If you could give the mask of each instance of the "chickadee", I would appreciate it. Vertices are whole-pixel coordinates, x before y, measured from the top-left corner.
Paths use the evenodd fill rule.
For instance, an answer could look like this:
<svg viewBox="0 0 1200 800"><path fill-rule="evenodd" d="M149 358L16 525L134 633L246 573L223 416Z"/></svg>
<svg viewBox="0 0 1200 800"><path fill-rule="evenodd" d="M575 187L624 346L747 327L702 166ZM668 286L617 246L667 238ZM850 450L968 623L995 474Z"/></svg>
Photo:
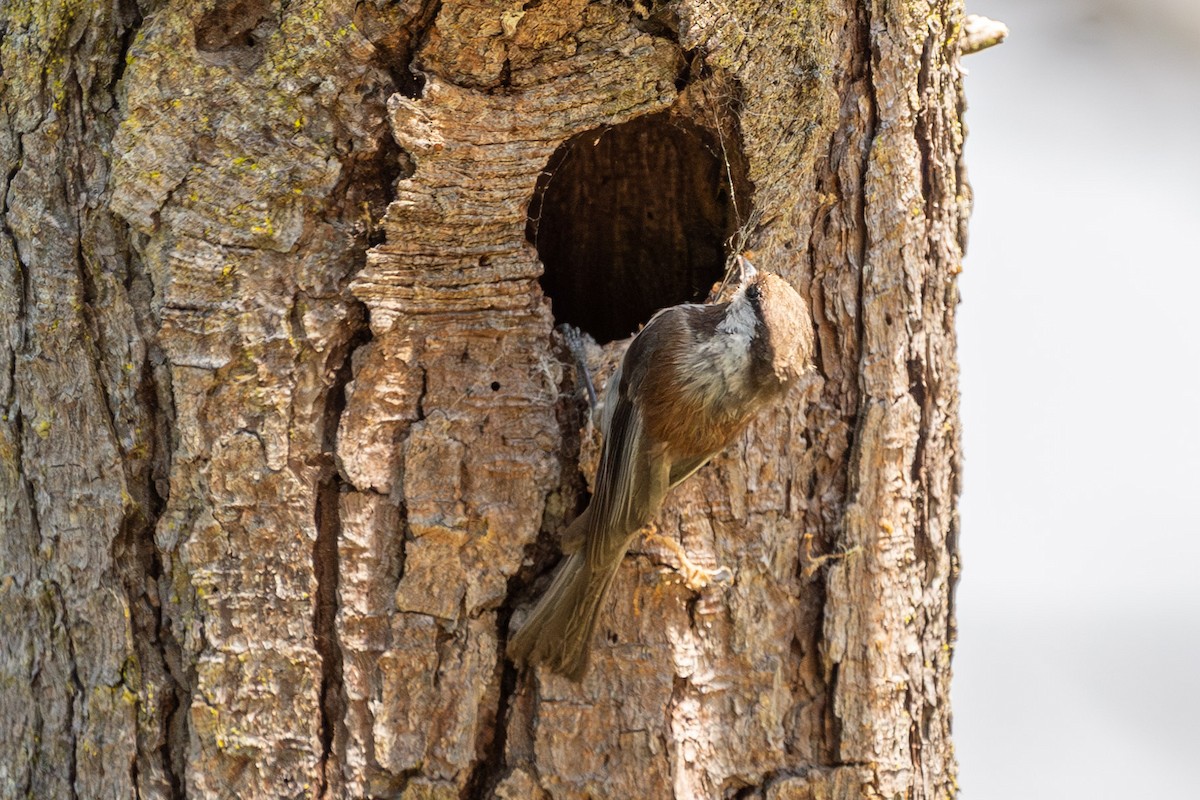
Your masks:
<svg viewBox="0 0 1200 800"><path fill-rule="evenodd" d="M779 398L805 372L813 357L813 337L808 306L788 283L773 274L758 271L741 256L742 281L731 301L714 305L682 304L658 311L629 346L621 364L608 383L600 429L605 436L593 496L587 508L563 534L564 560L548 590L509 642L507 653L517 663L542 663L572 680L581 680L588 667L590 643L602 599L636 533L656 515L668 491L698 470L733 441L760 408Z"/></svg>

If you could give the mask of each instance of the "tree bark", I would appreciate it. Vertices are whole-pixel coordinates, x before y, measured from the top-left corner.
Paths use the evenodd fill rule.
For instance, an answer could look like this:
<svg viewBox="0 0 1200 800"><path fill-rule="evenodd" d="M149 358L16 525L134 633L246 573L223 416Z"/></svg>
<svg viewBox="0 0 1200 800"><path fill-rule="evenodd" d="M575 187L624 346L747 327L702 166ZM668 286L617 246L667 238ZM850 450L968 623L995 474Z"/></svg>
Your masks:
<svg viewBox="0 0 1200 800"><path fill-rule="evenodd" d="M948 696L957 559L958 429L954 316L969 194L961 165L960 2L929 0L812 3L427 0L266 0L13 2L0 11L0 403L0 796L51 798L944 798L956 792ZM671 551L648 543L628 555L605 604L590 672L582 684L513 666L503 656L507 632L543 588L558 555L557 535L583 506L596 452L582 393L555 321L574 321L604 341L646 320L646 309L702 294L726 238L793 283L810 304L819 342L815 385L759 418L737 444L672 493L656 525L702 564L731 566L734 580L693 593L676 579ZM588 360L602 378L628 339L590 346Z"/></svg>

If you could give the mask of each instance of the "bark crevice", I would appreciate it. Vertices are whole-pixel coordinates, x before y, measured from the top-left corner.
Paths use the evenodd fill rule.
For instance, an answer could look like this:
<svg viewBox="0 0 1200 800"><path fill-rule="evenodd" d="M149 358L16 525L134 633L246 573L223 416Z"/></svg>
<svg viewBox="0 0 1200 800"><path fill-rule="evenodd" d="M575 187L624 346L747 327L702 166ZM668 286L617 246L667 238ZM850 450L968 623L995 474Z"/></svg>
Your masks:
<svg viewBox="0 0 1200 800"><path fill-rule="evenodd" d="M132 244L133 231L128 225L115 222L130 244L124 284L146 352L140 368L135 397L152 430L143 437L151 449L140 469L126 478L135 489L138 502L127 507L120 537L115 544L114 562L120 566L130 609L130 622L135 642L143 643L140 657L153 667L142 666L142 681L148 680L146 672L150 668L162 705L157 711L156 758L171 799L180 800L186 796L184 781L187 741L187 717L194 689L171 618L164 610L161 595L168 577L166 564L170 557L157 542L157 527L168 505L175 440L175 411L170 387L171 376L157 338L158 322L152 307L153 283ZM147 688L143 685L138 693L139 705L147 701ZM139 741L138 758L149 758Z"/></svg>
<svg viewBox="0 0 1200 800"><path fill-rule="evenodd" d="M914 126L914 134L919 154L920 191L925 203L924 212L930 220L936 216L935 204L936 200L934 189L935 183L934 167L932 159L933 137L930 122L930 110L926 95L930 84L935 38L930 32L924 39L919 71L918 71L916 92L920 106Z"/></svg>
<svg viewBox="0 0 1200 800"><path fill-rule="evenodd" d="M155 760L155 768L138 770L140 778L152 781L165 780L171 798L182 798L186 721L183 712L190 707L191 690L185 677L181 647L173 632L171 620L164 613L160 596L165 575L163 553L156 539L156 528L167 503L171 455L170 448L173 414L159 404L170 394L161 387L149 354L142 365L135 396L154 431L143 439L152 449L144 463L132 465L130 455L122 452L122 461L129 498L113 549L113 561L123 584L130 615L131 635L138 652L140 685L136 682L129 688L138 696L139 714L153 715L155 732L147 742L139 738L137 758ZM116 424L109 406L110 425ZM100 386L100 394L107 400L107 392Z"/></svg>
<svg viewBox="0 0 1200 800"><path fill-rule="evenodd" d="M152 306L153 282L137 254L131 227L114 214L108 220L125 246L124 275L120 283L134 314L134 321L145 350L131 394L150 430L141 432L135 446L149 448L149 452L136 454L125 452L116 431L117 417L103 379L104 327L94 311L99 289L80 250L79 273L85 296L85 318L96 340L89 349L114 442L119 450L130 501L125 506L119 534L113 545L113 559L125 590L132 636L138 656L140 684L129 687L138 698L139 718L150 717L139 723L136 761L146 762L137 768L138 782L144 781L174 800L186 797L184 781L187 743L187 717L194 689L170 615L164 611L161 595L167 577L165 564L169 558L157 541L157 526L168 504L171 467L174 456L175 415L170 387L170 374L158 341L159 323ZM136 35L136 27L122 39L126 47ZM145 787L135 783L134 790L140 794Z"/></svg>
<svg viewBox="0 0 1200 800"><path fill-rule="evenodd" d="M27 310L30 306L31 276L29 267L22 257L17 237L9 222L10 202L12 185L23 164L24 152L22 137L18 134L14 136L16 146L16 155L13 165L6 175L3 194L3 206L0 210L0 228L9 244L16 268L20 271L20 287L17 297L16 320L21 332L20 339L21 350L28 350L30 333L26 323L28 315ZM10 392L16 393L16 385L17 358L14 350L10 367L12 372L10 386Z"/></svg>
<svg viewBox="0 0 1200 800"><path fill-rule="evenodd" d="M313 550L313 570L317 586L313 620L314 642L321 664L319 733L322 750L318 762L319 782L316 798L327 797L331 775L340 772L342 759L335 750L345 739L345 720L348 704L344 679L344 655L338 632L339 587L341 566L339 548L342 532L340 497L350 486L336 466L337 427L346 406L346 391L353 377L353 361L356 350L369 342L371 334L361 311L351 316L352 330L333 381L328 390L323 417L321 476L317 485L314 510L316 534Z"/></svg>
<svg viewBox="0 0 1200 800"><path fill-rule="evenodd" d="M926 458L926 451L930 435L932 403L938 392L936 386L927 386L927 372L923 358L910 358L907 362L909 381L909 391L919 413L910 477L914 485L920 489L915 496L914 531L914 544L917 557L923 565L925 582L929 581L936 569L935 547L929 536L927 528L929 515Z"/></svg>
<svg viewBox="0 0 1200 800"><path fill-rule="evenodd" d="M320 720L319 724L321 751L318 767L320 781L316 797L324 798L329 785L329 771L338 768L330 763L335 757L334 746L338 726L343 724L346 705L343 677L343 653L339 642L336 623L339 570L338 541L340 533L340 518L337 509L343 481L333 472L318 486L316 504L317 536L313 551L314 571L317 583L314 623L315 646L321 661L320 704Z"/></svg>
<svg viewBox="0 0 1200 800"><path fill-rule="evenodd" d="M508 580L506 597L497 612L497 661L495 669L498 687L498 696L493 709L487 709L492 721L481 725L477 740L477 760L461 792L461 800L491 797L509 769L507 754L508 730L518 683L518 668L505 654L512 615L521 584L515 576Z"/></svg>
<svg viewBox="0 0 1200 800"><path fill-rule="evenodd" d="M84 688L78 672L78 663L74 638L68 613L68 607L62 586L56 581L50 580L46 582L54 598L55 608L55 626L60 628L66 643L66 655L69 670L70 692L68 703L66 726L69 736L70 757L67 766L67 780L71 798L78 798L79 732L85 721L81 718L80 705L85 694Z"/></svg>
<svg viewBox="0 0 1200 800"><path fill-rule="evenodd" d="M847 477L839 536L846 540L845 511L856 502L861 478L863 437L868 415L869 399L863 382L866 361L871 355L867 340L866 301L871 270L867 262L871 244L866 191L862 186L852 187L849 203L855 238L853 253L846 253L856 271L854 306L854 347L857 381L852 387L853 395L847 400L855 406L847 444ZM871 29L871 4L862 4L856 17L857 29L857 43L853 50L851 92L862 96L866 100L865 117L860 135L861 151L858 155L857 175L859 180L865 184L871 165L871 157L879 113L877 91L875 85L875 59L877 55L873 45ZM850 763L843 757L844 735L844 721L838 711L837 698L842 691L840 663L827 664L828 712L835 763L839 765Z"/></svg>
<svg viewBox="0 0 1200 800"><path fill-rule="evenodd" d="M875 83L874 59L876 55L871 38L871 15L870 4L864 4L858 19L860 30L860 41L856 56L855 70L867 101L867 114L861 136L862 150L858 174L864 181L869 171L878 115L878 101ZM866 286L870 276L867 262L870 246L867 200L866 192L854 191L851 200L857 237L856 266L858 274L858 291L855 299L856 347L860 358L858 373L862 376L864 365L861 360L866 357L869 350L866 344L866 310L865 306ZM849 451L854 452L854 442L858 440L865 415L860 391L855 431Z"/></svg>
<svg viewBox="0 0 1200 800"><path fill-rule="evenodd" d="M355 10L355 24L381 53L380 65L387 70L397 91L405 97L412 99L421 98L426 80L423 75L415 69L415 61L418 54L427 41L442 6L442 0L423 0L416 11L403 26L397 29L389 18L374 16L378 13L371 3L359 2Z"/></svg>

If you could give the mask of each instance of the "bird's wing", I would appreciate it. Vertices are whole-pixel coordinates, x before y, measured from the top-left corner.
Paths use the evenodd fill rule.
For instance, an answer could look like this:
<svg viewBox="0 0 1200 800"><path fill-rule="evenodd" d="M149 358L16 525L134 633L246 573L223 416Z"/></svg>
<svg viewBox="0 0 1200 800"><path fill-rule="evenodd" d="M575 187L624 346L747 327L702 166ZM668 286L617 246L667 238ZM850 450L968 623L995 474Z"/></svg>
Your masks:
<svg viewBox="0 0 1200 800"><path fill-rule="evenodd" d="M611 560L616 553L623 553L628 544L629 536L650 520L657 511L667 491L670 466L660 454L656 455L645 440L641 414L634 404L622 397L614 408L608 437L605 441L592 499L588 509L589 517L586 538L589 561L601 564Z"/></svg>
<svg viewBox="0 0 1200 800"><path fill-rule="evenodd" d="M604 431L605 438L593 496L588 509L589 518L586 536L589 560L596 559L598 563L627 547L629 536L652 518L660 506L669 486L671 470L662 453L662 448L647 439L642 412L637 403L640 388L657 359L653 350L665 337L652 335L680 323L677 307L657 313L647 326L631 344L618 371L611 380L618 382L607 391Z"/></svg>

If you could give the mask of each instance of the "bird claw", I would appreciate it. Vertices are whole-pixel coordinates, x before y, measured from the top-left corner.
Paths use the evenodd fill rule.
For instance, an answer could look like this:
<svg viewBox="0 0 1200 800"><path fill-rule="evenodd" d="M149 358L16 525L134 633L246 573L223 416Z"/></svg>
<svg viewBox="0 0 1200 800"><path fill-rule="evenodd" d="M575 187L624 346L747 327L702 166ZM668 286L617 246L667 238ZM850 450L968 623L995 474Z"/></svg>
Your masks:
<svg viewBox="0 0 1200 800"><path fill-rule="evenodd" d="M647 527L643 537L649 542L661 545L672 552L680 563L677 569L684 585L693 592L699 592L714 584L732 583L733 571L725 565L719 565L713 569L699 566L689 557L683 547L675 540L658 533L656 527L652 525Z"/></svg>
<svg viewBox="0 0 1200 800"><path fill-rule="evenodd" d="M587 365L587 350L581 330L569 324L564 324L558 327L574 359L579 381L586 391L591 413L595 415L598 405L598 396Z"/></svg>
<svg viewBox="0 0 1200 800"><path fill-rule="evenodd" d="M681 564L680 573L684 580L684 585L693 592L699 592L713 584L732 583L732 571L726 566L719 566L715 569L711 569L700 567L689 561Z"/></svg>

